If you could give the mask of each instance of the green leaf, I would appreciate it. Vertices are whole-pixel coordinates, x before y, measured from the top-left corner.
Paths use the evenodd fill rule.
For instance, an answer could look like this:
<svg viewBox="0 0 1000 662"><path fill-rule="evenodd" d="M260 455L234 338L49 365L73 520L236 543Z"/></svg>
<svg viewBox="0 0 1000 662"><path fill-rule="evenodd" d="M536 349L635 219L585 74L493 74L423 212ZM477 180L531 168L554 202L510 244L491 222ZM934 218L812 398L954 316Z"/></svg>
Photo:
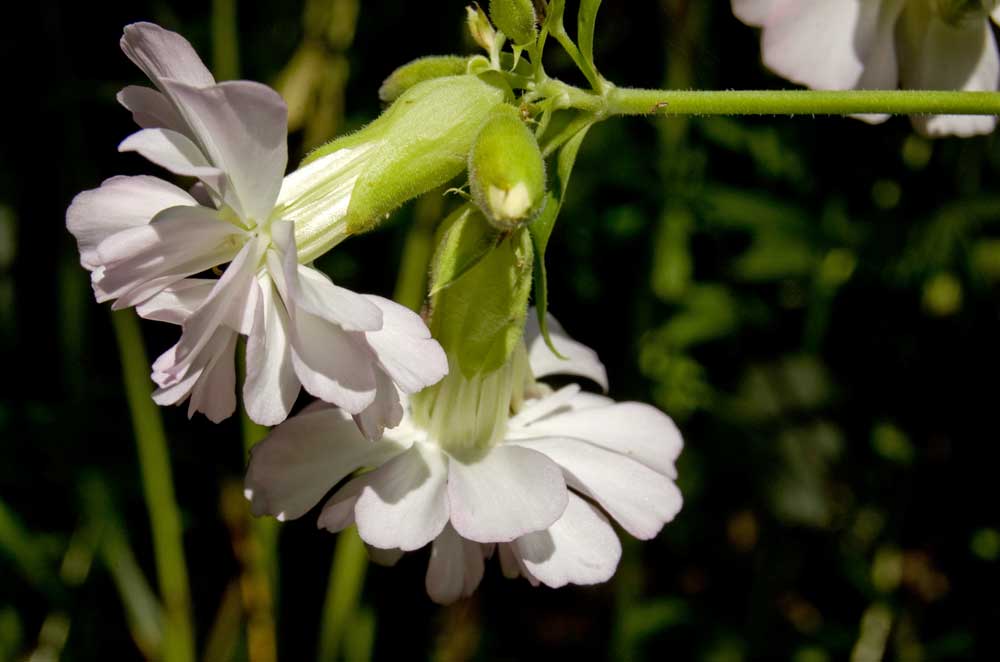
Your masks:
<svg viewBox="0 0 1000 662"><path fill-rule="evenodd" d="M577 40L581 54L593 68L594 64L593 51L595 26L597 13L601 4L601 0L581 0L580 8L578 14L578 27Z"/></svg>
<svg viewBox="0 0 1000 662"><path fill-rule="evenodd" d="M473 205L465 204L443 222L443 228L431 268L431 288L429 296L433 296L448 287L482 260L496 244L499 234L486 220L481 213L475 213Z"/></svg>
<svg viewBox="0 0 1000 662"><path fill-rule="evenodd" d="M549 348L557 357L564 358L556 349L550 337L546 318L548 302L547 297L547 274L544 258L547 245L559 213L579 149L589 129L592 124L586 124L564 144L556 159L556 176L545 207L539 216L529 227L535 255L534 268L534 297L541 334Z"/></svg>

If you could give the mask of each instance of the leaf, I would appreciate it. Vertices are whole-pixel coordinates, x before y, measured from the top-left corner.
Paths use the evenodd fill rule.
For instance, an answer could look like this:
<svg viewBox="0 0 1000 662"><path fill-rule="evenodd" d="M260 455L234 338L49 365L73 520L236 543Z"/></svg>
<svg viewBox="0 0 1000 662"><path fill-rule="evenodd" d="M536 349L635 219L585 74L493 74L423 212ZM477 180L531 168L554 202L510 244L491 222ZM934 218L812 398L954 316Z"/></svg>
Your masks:
<svg viewBox="0 0 1000 662"><path fill-rule="evenodd" d="M601 0L581 0L580 8L578 14L578 27L577 40L580 51L587 63L596 69L593 56L594 34L596 22L596 16L601 4Z"/></svg>
<svg viewBox="0 0 1000 662"><path fill-rule="evenodd" d="M556 349L549 335L546 316L547 310L547 273L544 260L546 247L557 219L579 149L591 125L587 124L563 145L556 159L556 179L549 193L545 207L539 216L529 227L535 254L534 267L534 295L541 334L550 350L558 357L565 359Z"/></svg>

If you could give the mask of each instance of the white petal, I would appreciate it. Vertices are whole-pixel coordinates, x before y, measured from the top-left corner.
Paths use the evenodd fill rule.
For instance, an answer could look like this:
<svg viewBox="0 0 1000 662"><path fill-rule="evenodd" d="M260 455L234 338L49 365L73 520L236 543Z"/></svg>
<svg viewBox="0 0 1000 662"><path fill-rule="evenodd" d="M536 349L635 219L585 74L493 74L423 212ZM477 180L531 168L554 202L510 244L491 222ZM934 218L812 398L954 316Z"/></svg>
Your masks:
<svg viewBox="0 0 1000 662"><path fill-rule="evenodd" d="M575 495L571 495L563 516L547 530L530 534L515 541L513 548L525 568L535 577L549 587L556 588L569 584L588 585L605 582L613 576L621 556L621 544L606 518L590 504Z"/></svg>
<svg viewBox="0 0 1000 662"><path fill-rule="evenodd" d="M559 467L543 455L529 449L508 445L500 445L492 449L479 460L467 463L451 458L449 464L448 491L452 524L461 536L482 543L507 542L528 533L548 528L564 511L567 499L566 485Z"/></svg>
<svg viewBox="0 0 1000 662"><path fill-rule="evenodd" d="M78 242L82 265L91 270L102 264L97 254L97 246L111 235L130 228L147 224L160 212L171 207L196 204L192 197L176 186L158 178L147 176L119 176L107 180L98 188L82 192L74 198L67 212L67 226Z"/></svg>
<svg viewBox="0 0 1000 662"><path fill-rule="evenodd" d="M148 224L136 226L113 234L100 243L96 249L97 260L105 266L95 284L99 300L119 299L115 307L120 308L139 303L181 279L230 260L237 254L244 235L241 230L218 219L214 211L201 207L179 206L163 210Z"/></svg>
<svg viewBox="0 0 1000 662"><path fill-rule="evenodd" d="M408 551L419 549L437 537L448 521L447 480L448 476L446 456L435 446L417 442L410 449L357 480L364 483L355 506L355 518L361 538L373 546L383 548L396 548Z"/></svg>
<svg viewBox="0 0 1000 662"><path fill-rule="evenodd" d="M673 480L623 455L574 439L547 438L516 443L543 453L563 468L568 486L593 498L632 535L640 539L652 539L665 523L671 521L681 509L682 498Z"/></svg>
<svg viewBox="0 0 1000 662"><path fill-rule="evenodd" d="M195 412L202 411L213 423L218 423L232 415L236 407L235 387L236 379L234 362L237 334L229 330L220 330L226 340L221 349L213 353L202 374L191 391L187 417L191 418Z"/></svg>
<svg viewBox="0 0 1000 662"><path fill-rule="evenodd" d="M223 187L223 171L209 162L198 146L183 134L170 129L150 128L141 130L128 136L118 147L119 152L136 151L148 160L178 175L197 177L215 191L220 191Z"/></svg>
<svg viewBox="0 0 1000 662"><path fill-rule="evenodd" d="M254 515L270 514L283 520L300 517L319 501L336 483L360 467L380 460L388 452L400 452L403 448L388 439L374 444L361 435L351 419L340 410L327 406L307 410L274 428L265 440L252 448L245 481L246 492Z"/></svg>
<svg viewBox="0 0 1000 662"><path fill-rule="evenodd" d="M388 375L380 369L376 369L376 395L374 401L361 413L354 416L354 420L366 437L374 441L382 437L386 428L393 428L399 424L403 416L403 407L400 400L399 394Z"/></svg>
<svg viewBox="0 0 1000 662"><path fill-rule="evenodd" d="M135 307L137 312L142 318L182 325L194 311L201 306L210 294L217 281L213 279L204 279L186 278L161 291Z"/></svg>
<svg viewBox="0 0 1000 662"><path fill-rule="evenodd" d="M127 86L118 93L117 98L120 104L132 112L133 119L142 128L166 128L182 133L188 131L185 121L180 117L171 101L160 92L151 88L140 86Z"/></svg>
<svg viewBox="0 0 1000 662"><path fill-rule="evenodd" d="M462 539L449 524L433 542L425 583L428 594L435 603L442 604L450 604L473 593L481 581L484 570L483 554L480 544Z"/></svg>
<svg viewBox="0 0 1000 662"><path fill-rule="evenodd" d="M312 395L342 407L351 414L360 414L376 399L376 385L374 359L362 334L346 332L327 321L300 310L293 314L291 335L293 367L304 388Z"/></svg>
<svg viewBox="0 0 1000 662"><path fill-rule="evenodd" d="M874 49L882 47L892 34L892 27L902 6L902 0L888 0L876 2L868 0L776 0L764 24L762 50L765 64L779 74L797 83L820 89L850 89L858 87ZM887 55L883 50L872 61L876 65Z"/></svg>
<svg viewBox="0 0 1000 662"><path fill-rule="evenodd" d="M188 41L178 34L151 23L142 22L126 25L119 45L125 53L159 88L161 79L168 78L200 86L212 85L216 82Z"/></svg>
<svg viewBox="0 0 1000 662"><path fill-rule="evenodd" d="M525 438L550 436L580 439L631 458L666 476L672 477L676 474L674 464L682 449L683 443L679 430L671 419L654 407L643 403L625 402L602 407L592 407L569 411L532 423L512 432L509 438Z"/></svg>
<svg viewBox="0 0 1000 662"><path fill-rule="evenodd" d="M497 545L500 562L503 575L509 579L515 579L521 575L521 568L517 557L513 549L513 543L502 543Z"/></svg>
<svg viewBox="0 0 1000 662"><path fill-rule="evenodd" d="M363 296L335 285L325 274L313 268L303 265L297 265L297 272L291 279L286 272L286 279L293 285L290 291L296 305L310 313L339 326L346 331L373 331L383 327L383 315L379 308Z"/></svg>
<svg viewBox="0 0 1000 662"><path fill-rule="evenodd" d="M589 378L601 386L604 391L608 390L606 369L594 351L569 337L557 320L549 313L546 318L550 337L555 347L565 359L553 354L541 335L536 309L532 308L527 321L525 332L525 341L529 351L529 360L534 376L538 378L554 374L570 374Z"/></svg>
<svg viewBox="0 0 1000 662"><path fill-rule="evenodd" d="M166 91L178 102L180 111L211 163L225 172L232 188L221 192L224 198L244 219L262 223L269 218L280 188L287 161L287 107L276 91L264 85L248 81L231 81L208 87L201 87L165 80Z"/></svg>
<svg viewBox="0 0 1000 662"><path fill-rule="evenodd" d="M389 567L394 566L402 557L406 553L402 550L396 549L382 549L369 545L365 545L368 553L369 560L378 565Z"/></svg>
<svg viewBox="0 0 1000 662"><path fill-rule="evenodd" d="M770 14L777 0L732 0L732 10L735 16L745 23L752 26L760 26L764 25Z"/></svg>
<svg viewBox="0 0 1000 662"><path fill-rule="evenodd" d="M430 332L420 316L407 308L388 299L371 295L363 296L380 309L383 322L381 330L365 333L369 344L373 349L380 364L404 393L413 394L441 380L448 372L447 357L438 342L430 336Z"/></svg>
<svg viewBox="0 0 1000 662"><path fill-rule="evenodd" d="M903 14L898 34L902 54L902 82L904 87L914 89L981 91L996 91L1000 82L1000 60L990 24L986 19L968 25L952 26L937 18L924 16L908 7ZM996 118L991 116L935 116L913 118L914 125L923 133L933 136L955 135L966 136L989 133L996 126Z"/></svg>
<svg viewBox="0 0 1000 662"><path fill-rule="evenodd" d="M545 396L535 399L526 401L522 409L508 421L508 431L519 437L522 433L522 429L526 429L529 424L559 412L568 411L581 392L579 386L575 384L569 384L558 390ZM525 433L530 436L531 432ZM512 435L508 433L508 438Z"/></svg>
<svg viewBox="0 0 1000 662"><path fill-rule="evenodd" d="M294 370L288 336L288 318L282 302L278 300L270 278L263 276L258 279L259 296L253 328L248 338L246 352L246 378L243 390L245 407L250 418L259 424L270 426L278 424L287 417L299 394L300 384Z"/></svg>

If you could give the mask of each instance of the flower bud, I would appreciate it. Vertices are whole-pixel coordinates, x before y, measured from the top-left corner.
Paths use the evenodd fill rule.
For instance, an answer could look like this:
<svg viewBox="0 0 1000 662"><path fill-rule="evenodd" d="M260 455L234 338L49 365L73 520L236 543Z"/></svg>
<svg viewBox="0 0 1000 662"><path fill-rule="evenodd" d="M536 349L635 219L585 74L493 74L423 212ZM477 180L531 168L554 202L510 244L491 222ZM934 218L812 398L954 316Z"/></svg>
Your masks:
<svg viewBox="0 0 1000 662"><path fill-rule="evenodd" d="M936 7L938 14L943 21L953 26L959 27L970 21L981 21L996 8L999 3L995 0L937 0Z"/></svg>
<svg viewBox="0 0 1000 662"><path fill-rule="evenodd" d="M517 46L524 46L534 43L537 38L537 18L532 0L490 0L489 7L490 17L495 25Z"/></svg>
<svg viewBox="0 0 1000 662"><path fill-rule="evenodd" d="M416 59L395 69L385 80L381 86L378 93L381 100L387 103L394 101L406 91L415 85L426 80L448 76L467 74L468 58L460 56L428 56Z"/></svg>
<svg viewBox="0 0 1000 662"><path fill-rule="evenodd" d="M467 6L467 25L471 35L478 45L487 51L492 52L496 37L496 33L488 18L477 3L475 6Z"/></svg>
<svg viewBox="0 0 1000 662"><path fill-rule="evenodd" d="M541 210L545 200L545 163L534 135L521 120L516 109L507 104L498 108L485 123L476 138L469 155L468 169L472 196L491 224L501 230L509 230L534 219Z"/></svg>

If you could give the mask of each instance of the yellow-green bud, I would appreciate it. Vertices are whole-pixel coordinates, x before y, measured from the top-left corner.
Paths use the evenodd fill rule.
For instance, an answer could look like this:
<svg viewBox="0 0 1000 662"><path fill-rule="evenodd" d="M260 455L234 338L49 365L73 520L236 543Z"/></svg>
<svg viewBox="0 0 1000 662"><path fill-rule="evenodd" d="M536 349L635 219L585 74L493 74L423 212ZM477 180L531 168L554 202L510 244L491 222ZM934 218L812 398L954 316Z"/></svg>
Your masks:
<svg viewBox="0 0 1000 662"><path fill-rule="evenodd" d="M936 7L938 15L947 23L956 26L961 26L969 22L982 20L997 7L998 2L994 0L936 0Z"/></svg>
<svg viewBox="0 0 1000 662"><path fill-rule="evenodd" d="M488 18L481 8L477 5L466 7L467 15L467 26L471 35L478 45L487 51L492 52L496 37L496 33Z"/></svg>
<svg viewBox="0 0 1000 662"><path fill-rule="evenodd" d="M495 25L517 46L524 46L534 43L537 38L537 18L532 0L490 0L489 7L490 17Z"/></svg>
<svg viewBox="0 0 1000 662"><path fill-rule="evenodd" d="M388 103L394 101L406 91L415 85L426 80L448 76L459 75L467 73L469 59L461 56L429 56L416 59L395 69L385 80L381 86L378 93L381 100Z"/></svg>
<svg viewBox="0 0 1000 662"><path fill-rule="evenodd" d="M534 219L541 210L545 201L545 163L534 135L522 121L516 109L507 104L497 108L481 129L470 150L468 167L471 191L473 198L491 224L501 230L510 230Z"/></svg>

